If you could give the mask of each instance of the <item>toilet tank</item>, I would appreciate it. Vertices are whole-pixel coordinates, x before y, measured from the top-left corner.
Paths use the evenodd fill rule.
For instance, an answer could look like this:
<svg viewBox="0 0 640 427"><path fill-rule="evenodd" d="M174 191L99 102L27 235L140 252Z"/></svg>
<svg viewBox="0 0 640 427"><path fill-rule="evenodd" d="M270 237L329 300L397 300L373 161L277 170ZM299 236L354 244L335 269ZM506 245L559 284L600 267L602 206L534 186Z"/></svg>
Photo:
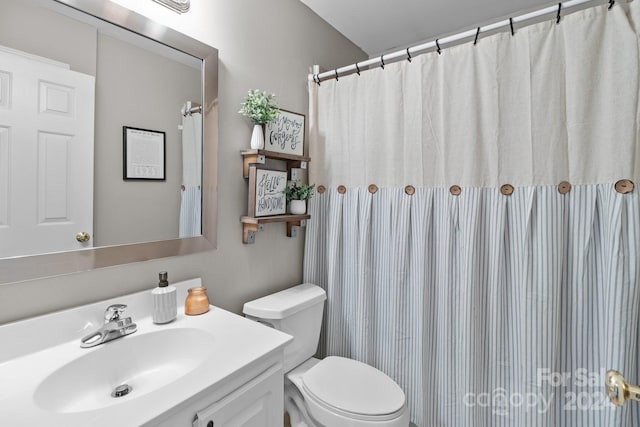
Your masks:
<svg viewBox="0 0 640 427"><path fill-rule="evenodd" d="M326 297L325 291L317 285L306 283L245 303L243 308L243 312L247 318L266 324L293 336L293 341L285 347L284 356L284 371L287 372L312 357L317 349L322 320L324 304Z"/></svg>

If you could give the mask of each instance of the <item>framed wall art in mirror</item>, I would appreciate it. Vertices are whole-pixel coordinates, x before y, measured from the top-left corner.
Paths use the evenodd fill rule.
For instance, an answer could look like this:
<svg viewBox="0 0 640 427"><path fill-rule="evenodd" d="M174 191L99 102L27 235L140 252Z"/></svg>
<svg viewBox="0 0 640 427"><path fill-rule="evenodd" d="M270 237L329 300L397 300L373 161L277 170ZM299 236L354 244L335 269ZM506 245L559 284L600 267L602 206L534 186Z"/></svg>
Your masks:
<svg viewBox="0 0 640 427"><path fill-rule="evenodd" d="M123 179L128 180L134 180L138 179L147 180L157 180L162 181L166 180L166 136L165 132L146 129L142 129L125 126L123 126Z"/></svg>

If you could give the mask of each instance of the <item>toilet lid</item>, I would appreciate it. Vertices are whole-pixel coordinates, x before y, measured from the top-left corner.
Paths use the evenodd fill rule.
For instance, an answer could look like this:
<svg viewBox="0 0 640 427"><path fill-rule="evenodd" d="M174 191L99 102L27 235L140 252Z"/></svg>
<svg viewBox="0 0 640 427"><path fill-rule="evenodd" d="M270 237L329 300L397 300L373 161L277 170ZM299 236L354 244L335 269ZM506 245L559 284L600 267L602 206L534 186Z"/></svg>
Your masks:
<svg viewBox="0 0 640 427"><path fill-rule="evenodd" d="M392 414L400 410L405 403L405 395L399 386L385 374L377 369L366 364L350 359L331 356L324 359L304 374L302 378L305 389L318 399L328 405L353 414L376 416Z"/></svg>

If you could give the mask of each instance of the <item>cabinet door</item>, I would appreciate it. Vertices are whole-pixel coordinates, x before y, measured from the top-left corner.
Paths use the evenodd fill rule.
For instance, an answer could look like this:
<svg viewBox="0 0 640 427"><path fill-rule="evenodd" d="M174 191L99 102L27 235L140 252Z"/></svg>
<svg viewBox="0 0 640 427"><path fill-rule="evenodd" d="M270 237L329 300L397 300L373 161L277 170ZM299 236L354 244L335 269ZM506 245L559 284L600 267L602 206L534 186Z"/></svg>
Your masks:
<svg viewBox="0 0 640 427"><path fill-rule="evenodd" d="M283 375L281 366L274 366L227 396L219 401L196 413L196 417L192 427L281 427L283 423Z"/></svg>

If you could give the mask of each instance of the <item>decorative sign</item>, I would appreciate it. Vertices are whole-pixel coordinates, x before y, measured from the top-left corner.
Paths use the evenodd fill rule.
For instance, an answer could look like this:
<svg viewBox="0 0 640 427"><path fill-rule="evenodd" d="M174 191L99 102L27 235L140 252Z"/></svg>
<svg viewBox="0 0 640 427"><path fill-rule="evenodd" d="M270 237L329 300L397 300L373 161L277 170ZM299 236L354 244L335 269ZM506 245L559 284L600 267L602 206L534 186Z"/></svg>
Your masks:
<svg viewBox="0 0 640 427"><path fill-rule="evenodd" d="M265 150L282 153L299 155L303 155L305 127L305 116L284 110L281 110L279 114L276 118L265 125Z"/></svg>
<svg viewBox="0 0 640 427"><path fill-rule="evenodd" d="M286 197L283 191L286 187L287 183L287 172L264 169L259 169L251 166L249 176L249 216L254 217L268 216L286 214Z"/></svg>
<svg viewBox="0 0 640 427"><path fill-rule="evenodd" d="M134 128L123 126L123 179L128 180L165 180L165 168L166 164L165 153L165 132Z"/></svg>

